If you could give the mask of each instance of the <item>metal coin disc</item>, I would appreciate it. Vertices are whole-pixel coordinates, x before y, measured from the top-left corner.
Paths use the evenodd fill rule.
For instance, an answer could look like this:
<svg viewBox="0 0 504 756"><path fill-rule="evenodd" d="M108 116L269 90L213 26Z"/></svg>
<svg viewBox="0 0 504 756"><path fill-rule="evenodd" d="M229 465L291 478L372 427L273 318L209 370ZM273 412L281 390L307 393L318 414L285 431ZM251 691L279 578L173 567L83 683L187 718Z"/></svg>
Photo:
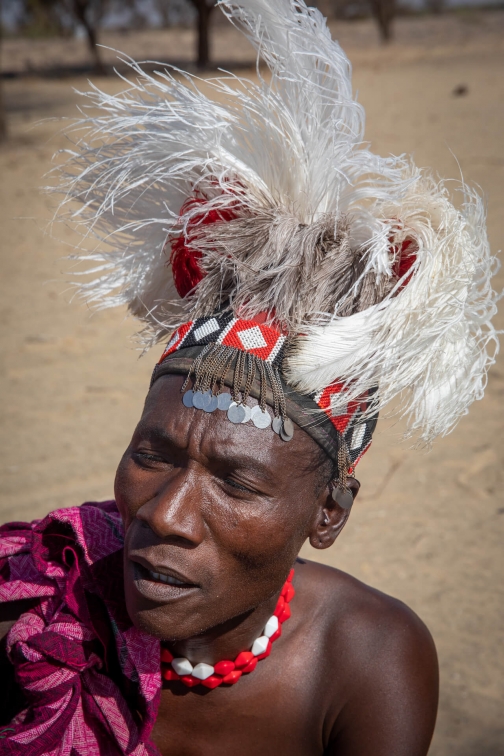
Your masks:
<svg viewBox="0 0 504 756"><path fill-rule="evenodd" d="M272 422L272 428L273 430L276 434L280 434L280 432L282 428L282 421L281 417L275 416Z"/></svg>
<svg viewBox="0 0 504 756"><path fill-rule="evenodd" d="M230 393L222 393L217 396L218 404L218 409L224 411L228 410L232 402L232 397Z"/></svg>
<svg viewBox="0 0 504 756"><path fill-rule="evenodd" d="M189 408L193 407L193 390L189 390L184 393L183 398L182 400L185 407Z"/></svg>
<svg viewBox="0 0 504 756"><path fill-rule="evenodd" d="M241 424L243 421L246 415L244 407L242 405L238 405L236 402L232 402L227 412L227 416L230 421L235 424Z"/></svg>
<svg viewBox="0 0 504 756"><path fill-rule="evenodd" d="M343 489L339 486L336 486L332 492L332 497L335 502L343 509L347 510L351 509L354 500L351 491L348 489Z"/></svg>
<svg viewBox="0 0 504 756"><path fill-rule="evenodd" d="M282 425L280 432L280 436L283 441L289 442L293 438L294 432L294 427L292 422L289 418L285 418Z"/></svg>
<svg viewBox="0 0 504 756"><path fill-rule="evenodd" d="M218 401L217 396L212 395L210 401L206 403L203 409L207 412L210 413L214 412L217 409L218 405Z"/></svg>
<svg viewBox="0 0 504 756"><path fill-rule="evenodd" d="M211 390L207 390L207 391L203 393L202 405L202 409L206 411L208 411L208 409L211 403L213 396L212 392Z"/></svg>
<svg viewBox="0 0 504 756"><path fill-rule="evenodd" d="M263 429L268 428L271 423L271 417L267 411L262 411L260 406L258 404L252 408L251 413L251 418L254 425L258 428Z"/></svg>
<svg viewBox="0 0 504 756"><path fill-rule="evenodd" d="M204 396L202 392L200 391L195 391L192 398L193 406L198 409L203 409Z"/></svg>
<svg viewBox="0 0 504 756"><path fill-rule="evenodd" d="M240 405L244 408L245 416L241 423L245 423L247 422L251 419L251 415L252 409L247 405Z"/></svg>
<svg viewBox="0 0 504 756"><path fill-rule="evenodd" d="M292 440L293 436L294 435L289 435L284 432L283 428L282 428L279 435L282 440L286 442L290 442Z"/></svg>
<svg viewBox="0 0 504 756"><path fill-rule="evenodd" d="M294 433L294 425L292 421L287 416L283 422L283 429L285 434L290 436L292 437Z"/></svg>

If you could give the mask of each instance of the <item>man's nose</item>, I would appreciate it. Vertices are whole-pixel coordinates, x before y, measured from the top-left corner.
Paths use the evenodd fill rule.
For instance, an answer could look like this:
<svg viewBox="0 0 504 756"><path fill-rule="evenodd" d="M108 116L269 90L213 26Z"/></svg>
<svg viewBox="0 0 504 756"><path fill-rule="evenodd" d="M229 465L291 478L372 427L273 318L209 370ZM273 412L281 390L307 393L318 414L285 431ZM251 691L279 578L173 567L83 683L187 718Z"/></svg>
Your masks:
<svg viewBox="0 0 504 756"><path fill-rule="evenodd" d="M175 475L171 477L153 499L141 506L135 515L138 519L148 524L159 538L183 540L189 545L196 546L200 544L204 538L205 532L205 525L201 510L201 492L198 483L198 472L186 468L179 468Z"/></svg>

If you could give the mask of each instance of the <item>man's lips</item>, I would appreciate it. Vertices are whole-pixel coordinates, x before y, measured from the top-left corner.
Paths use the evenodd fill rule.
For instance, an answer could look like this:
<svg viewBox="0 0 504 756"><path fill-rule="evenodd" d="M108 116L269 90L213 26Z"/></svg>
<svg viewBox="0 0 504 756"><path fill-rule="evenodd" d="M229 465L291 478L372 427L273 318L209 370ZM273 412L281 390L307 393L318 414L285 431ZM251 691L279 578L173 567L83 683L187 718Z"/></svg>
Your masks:
<svg viewBox="0 0 504 756"><path fill-rule="evenodd" d="M165 583L176 585L183 585L191 587L199 587L197 583L189 577L167 565L151 562L144 557L133 553L130 556L131 561L138 564L153 575L152 579Z"/></svg>
<svg viewBox="0 0 504 756"><path fill-rule="evenodd" d="M153 600L166 602L170 599L183 596L194 590L199 588L199 585L177 571L165 565L151 563L143 557L133 554L130 558L133 567L135 587L145 597Z"/></svg>

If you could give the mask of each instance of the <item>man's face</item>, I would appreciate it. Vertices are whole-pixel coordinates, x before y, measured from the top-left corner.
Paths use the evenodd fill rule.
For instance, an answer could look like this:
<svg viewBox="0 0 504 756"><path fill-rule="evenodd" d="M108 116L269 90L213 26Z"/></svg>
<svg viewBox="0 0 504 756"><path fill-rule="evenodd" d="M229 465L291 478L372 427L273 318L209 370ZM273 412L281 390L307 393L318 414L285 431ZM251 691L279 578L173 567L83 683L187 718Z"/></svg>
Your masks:
<svg viewBox="0 0 504 756"><path fill-rule="evenodd" d="M180 389L183 378L168 374L157 380L149 393L141 420L119 466L116 478L116 500L125 525L125 584L127 608L134 625L155 636L172 641L193 637L232 618L240 616L272 597L282 585L304 541L311 531L320 508L320 491L319 448L309 436L297 428L292 441L285 443L270 429L262 430L250 425L232 425L224 412L217 411L211 414L182 405Z"/></svg>

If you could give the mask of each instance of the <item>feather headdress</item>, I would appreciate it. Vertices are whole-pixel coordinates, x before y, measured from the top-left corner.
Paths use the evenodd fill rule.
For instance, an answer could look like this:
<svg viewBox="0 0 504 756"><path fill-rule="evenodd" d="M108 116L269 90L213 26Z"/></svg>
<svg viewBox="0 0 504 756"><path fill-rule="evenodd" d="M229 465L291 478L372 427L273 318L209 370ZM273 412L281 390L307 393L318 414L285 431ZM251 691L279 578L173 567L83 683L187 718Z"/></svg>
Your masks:
<svg viewBox="0 0 504 756"><path fill-rule="evenodd" d="M461 183L462 205L456 210L445 186L404 156L380 158L364 145L364 110L352 95L350 62L330 35L322 15L299 0L220 0L221 10L246 34L270 69L271 77L255 82L227 75L205 82L215 96L209 99L199 90L197 78L172 70L149 76L133 61L128 61L137 78L125 91L113 97L94 88L86 94L93 113L76 125L84 131L63 167L59 190L65 193L59 209L98 241L94 251L76 255L93 263L94 279L79 288L88 301L106 307L124 304L150 328L154 341L186 322L229 311L247 319L261 313L287 337L281 369L287 384L302 394L313 395L336 383L342 389L331 396L331 411L336 418L364 395L373 396L365 412L375 412L397 396L410 427L425 443L449 431L474 399L480 398L498 345L491 319L497 307L490 280L496 265L487 242L484 205L479 195Z"/></svg>

